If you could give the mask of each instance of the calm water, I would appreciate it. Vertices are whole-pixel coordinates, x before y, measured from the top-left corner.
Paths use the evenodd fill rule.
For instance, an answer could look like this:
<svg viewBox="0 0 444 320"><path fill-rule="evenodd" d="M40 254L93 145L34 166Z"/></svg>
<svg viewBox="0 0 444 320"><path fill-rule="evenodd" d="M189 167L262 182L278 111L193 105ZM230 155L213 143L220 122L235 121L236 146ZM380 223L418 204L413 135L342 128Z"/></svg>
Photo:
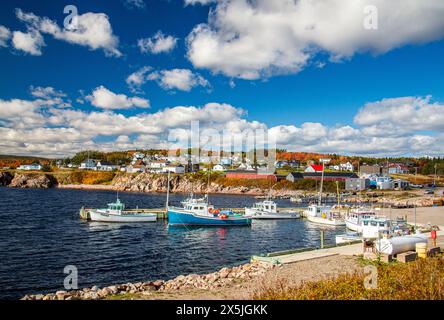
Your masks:
<svg viewBox="0 0 444 320"><path fill-rule="evenodd" d="M80 288L95 285L101 286L121 283L171 278L180 274L213 272L225 265L233 265L249 261L250 255L295 248L320 245L320 234L319 227L303 220L263 221L253 221L252 227L218 228L202 228L168 227L164 221L140 224L107 224L81 221L78 215L79 207L102 207L115 200L116 193L108 191L103 191L20 189L0 188L0 298L15 299L29 293L50 292L63 289L64 269L65 265L74 265L78 268ZM164 206L165 194L120 193L120 199L129 207L157 208ZM239 196L214 195L209 198L214 205L225 207L242 207L253 204L257 200L251 197ZM333 243L335 234L344 232L343 228L326 228L326 243ZM178 205L185 195L171 195L172 205ZM278 200L280 207L291 206L289 200Z"/></svg>

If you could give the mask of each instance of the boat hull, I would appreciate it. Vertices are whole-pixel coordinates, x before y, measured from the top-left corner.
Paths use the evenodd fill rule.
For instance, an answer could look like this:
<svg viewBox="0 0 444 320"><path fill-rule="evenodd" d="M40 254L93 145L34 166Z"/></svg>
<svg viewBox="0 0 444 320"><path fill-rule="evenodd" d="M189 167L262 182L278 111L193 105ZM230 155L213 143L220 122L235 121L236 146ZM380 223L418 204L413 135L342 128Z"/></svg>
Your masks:
<svg viewBox="0 0 444 320"><path fill-rule="evenodd" d="M353 231L362 233L362 225L360 225L354 222L346 220L345 222L346 226L348 229Z"/></svg>
<svg viewBox="0 0 444 320"><path fill-rule="evenodd" d="M251 225L251 219L243 217L229 217L225 219L222 219L218 217L203 216L188 212L174 209L168 209L168 221L169 225L174 226L247 226Z"/></svg>
<svg viewBox="0 0 444 320"><path fill-rule="evenodd" d="M121 215L115 214L111 214L94 210L89 211L89 216L91 221L104 222L128 223L147 222L154 222L158 219L156 214L142 214L144 213L136 214L125 214Z"/></svg>
<svg viewBox="0 0 444 320"><path fill-rule="evenodd" d="M335 219L329 219L320 217L312 216L308 215L307 218L308 221L315 223L328 225L337 226L345 226L345 222L341 220Z"/></svg>

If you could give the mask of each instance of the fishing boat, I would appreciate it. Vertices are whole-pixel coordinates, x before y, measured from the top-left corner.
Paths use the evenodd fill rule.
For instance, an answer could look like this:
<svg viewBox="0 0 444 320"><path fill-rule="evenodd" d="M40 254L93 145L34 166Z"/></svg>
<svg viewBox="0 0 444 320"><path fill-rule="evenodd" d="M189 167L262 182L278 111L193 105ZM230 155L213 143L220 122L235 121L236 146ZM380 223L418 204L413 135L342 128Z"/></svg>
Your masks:
<svg viewBox="0 0 444 320"><path fill-rule="evenodd" d="M381 237L381 235L386 234L386 235L390 234L391 230L391 222L388 218L381 216L374 216L362 219L362 238L367 239L377 239Z"/></svg>
<svg viewBox="0 0 444 320"><path fill-rule="evenodd" d="M302 198L298 197L290 197L290 202L297 203L301 203L303 202Z"/></svg>
<svg viewBox="0 0 444 320"><path fill-rule="evenodd" d="M182 203L182 208L170 206L168 208L168 221L170 226L247 226L251 225L251 218L245 217L239 214L236 214L229 210L223 210L215 209L214 206L208 203L208 197L197 199L192 196L183 202Z"/></svg>
<svg viewBox="0 0 444 320"><path fill-rule="evenodd" d="M350 210L351 211L347 213L345 217L345 223L347 228L353 231L362 233L362 223L363 219L374 217L376 214L374 210L370 208L360 207L358 208L354 208Z"/></svg>
<svg viewBox="0 0 444 320"><path fill-rule="evenodd" d="M125 211L125 205L117 198L116 202L108 204L108 208L102 209L93 209L89 211L89 217L91 221L106 222L118 222L122 223L145 222L155 222L157 219L157 215L152 213L148 213L133 211Z"/></svg>
<svg viewBox="0 0 444 320"><path fill-rule="evenodd" d="M328 225L335 226L345 226L345 221L341 219L338 213L331 211L331 206L322 206L314 204L313 205L309 205L305 211L305 216L308 221L315 223Z"/></svg>
<svg viewBox="0 0 444 320"><path fill-rule="evenodd" d="M305 217L311 222L321 224L333 226L345 226L345 221L340 217L340 212L336 212L332 210L332 206L322 206L322 197L323 189L324 171L325 163L329 163L330 159L319 159L322 164L322 171L320 187L319 194L318 204L310 204L304 212ZM340 204L340 200L338 196L338 204Z"/></svg>
<svg viewBox="0 0 444 320"><path fill-rule="evenodd" d="M252 207L245 207L245 216L254 219L295 219L300 218L300 213L296 211L287 210L278 210L277 205L274 201L268 200L263 201L255 203Z"/></svg>

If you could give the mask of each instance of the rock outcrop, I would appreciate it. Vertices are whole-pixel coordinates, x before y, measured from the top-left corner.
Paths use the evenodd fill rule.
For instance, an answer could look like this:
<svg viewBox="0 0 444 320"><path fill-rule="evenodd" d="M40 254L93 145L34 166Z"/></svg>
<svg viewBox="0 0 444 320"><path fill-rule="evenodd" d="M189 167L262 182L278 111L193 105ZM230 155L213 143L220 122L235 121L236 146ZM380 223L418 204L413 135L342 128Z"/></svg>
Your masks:
<svg viewBox="0 0 444 320"><path fill-rule="evenodd" d="M14 176L14 175L9 172L0 172L0 186L6 186L10 184Z"/></svg>
<svg viewBox="0 0 444 320"><path fill-rule="evenodd" d="M15 173L14 177L10 182L8 186L18 188L49 188L53 187L58 184L56 180L53 176L46 174L38 174L30 173L32 174L20 173Z"/></svg>
<svg viewBox="0 0 444 320"><path fill-rule="evenodd" d="M170 179L170 192L187 193L191 192L196 193L213 193L236 194L259 195L265 195L270 191L258 188L251 188L244 186L238 186L234 187L230 186L224 186L213 182L208 186L207 182L200 180L193 180L191 177L183 175L173 175ZM143 173L135 175L127 174L120 174L115 177L112 183L116 189L124 191L149 192L167 192L167 187L168 179L166 175ZM302 191L284 190L273 190L272 196L281 196L285 194L285 196L300 195Z"/></svg>

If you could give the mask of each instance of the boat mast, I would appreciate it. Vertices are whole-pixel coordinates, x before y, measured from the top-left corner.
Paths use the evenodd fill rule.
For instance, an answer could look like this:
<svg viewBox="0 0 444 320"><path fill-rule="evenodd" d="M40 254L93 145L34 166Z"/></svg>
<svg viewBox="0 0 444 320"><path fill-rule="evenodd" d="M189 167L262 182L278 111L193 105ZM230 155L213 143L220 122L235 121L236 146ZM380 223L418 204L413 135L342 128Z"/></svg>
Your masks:
<svg viewBox="0 0 444 320"><path fill-rule="evenodd" d="M168 212L169 203L169 199L170 183L170 172L168 169L167 182L167 192L165 208L166 208L166 212Z"/></svg>
<svg viewBox="0 0 444 320"><path fill-rule="evenodd" d="M206 198L207 202L207 208L209 204L209 196L210 180L210 174L211 174L210 170L208 170L208 174L207 189L206 196L207 200Z"/></svg>
<svg viewBox="0 0 444 320"><path fill-rule="evenodd" d="M321 206L322 202L323 183L324 177L325 163L327 163L331 160L329 159L322 159L321 157L320 161L322 164L322 169L321 182L320 187L319 198L318 205Z"/></svg>

